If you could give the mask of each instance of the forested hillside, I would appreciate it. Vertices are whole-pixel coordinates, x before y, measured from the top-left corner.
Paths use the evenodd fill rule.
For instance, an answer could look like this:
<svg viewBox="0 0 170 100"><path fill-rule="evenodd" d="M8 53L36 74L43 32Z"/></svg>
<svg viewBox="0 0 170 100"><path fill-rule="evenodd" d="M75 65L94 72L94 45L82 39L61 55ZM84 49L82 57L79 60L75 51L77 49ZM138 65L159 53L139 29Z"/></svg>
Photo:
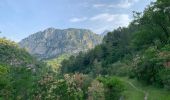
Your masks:
<svg viewBox="0 0 170 100"><path fill-rule="evenodd" d="M61 73L82 73L87 74L95 78L99 76L124 76L135 79L144 84L151 85L156 87L163 88L169 90L170 85L169 81L170 69L169 65L170 59L170 46L169 42L170 34L170 16L169 18L170 11L169 7L170 3L168 0L159 0L156 2L151 4L145 9L143 13L134 12L134 19L128 27L121 27L113 31L108 33L104 38L102 44L97 46L92 50L91 50L86 53L81 53L77 56L71 56L70 59L62 61ZM104 95L106 100L112 100L105 97L109 96ZM105 81L107 82L107 77ZM114 80L112 84L114 84ZM114 99L117 100L119 99Z"/></svg>
<svg viewBox="0 0 170 100"><path fill-rule="evenodd" d="M104 37L102 43L85 52L80 52L76 55L64 53L57 58L50 61L39 61L25 50L30 48L20 48L17 43L11 41L0 37L0 100L170 100L170 6L170 0L158 0L152 3L142 12L134 12L134 18L128 27L120 27L108 33ZM36 52L43 51L42 55L33 55L41 58L56 57L56 55L48 55L47 51L54 51L51 49L46 51L42 45L51 45L42 41L50 39L55 40L55 32L51 32L50 34L54 34L49 39L46 32L41 32L31 36L22 43L20 45L27 47L38 44L38 45L38 49L32 49L32 51L36 50ZM93 47L95 45L88 44L87 37L91 38L91 35L78 33L80 36L86 38L81 49L87 46ZM76 37L68 35L70 31L68 28L69 31L67 35L69 39L73 37L73 42ZM71 43L60 41L60 47L62 43ZM37 37L37 34L41 34L42 37ZM50 29L50 31L58 31L54 29ZM55 69L51 65L57 66ZM31 43L26 42L31 40ZM38 42L43 38L43 40Z"/></svg>
<svg viewBox="0 0 170 100"><path fill-rule="evenodd" d="M19 48L18 44L16 44L16 43L3 38L0 38L0 100L35 100L43 98L41 96L43 92L41 90L42 83L45 77L48 77L48 75L53 73L50 67L51 66L48 66L44 63L37 60L33 57L27 52L23 49Z"/></svg>

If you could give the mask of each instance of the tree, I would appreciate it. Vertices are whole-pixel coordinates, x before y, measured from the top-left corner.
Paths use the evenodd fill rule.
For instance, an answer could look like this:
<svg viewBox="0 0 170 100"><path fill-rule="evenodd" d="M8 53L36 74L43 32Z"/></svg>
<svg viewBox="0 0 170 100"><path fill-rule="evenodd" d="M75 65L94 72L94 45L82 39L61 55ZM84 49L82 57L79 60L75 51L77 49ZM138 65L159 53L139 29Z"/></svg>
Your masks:
<svg viewBox="0 0 170 100"><path fill-rule="evenodd" d="M163 61L164 60L160 59L159 54L156 48L152 47L151 47L147 49L143 52L144 53L135 59L134 60L134 66L135 76L136 76L138 80L142 81L148 84L154 84L158 86L162 86L162 80L160 78L159 74L162 70L163 69L164 69Z"/></svg>
<svg viewBox="0 0 170 100"><path fill-rule="evenodd" d="M134 43L138 49L146 48L150 45L153 45L155 41L159 40L162 44L166 44L169 38L170 34L170 28L169 30L170 24L170 19L169 12L170 14L169 3L164 1L167 1L165 0L158 0L158 2L153 3L145 9L146 10L142 13L135 13L135 18L134 23L138 26L138 30L135 35L134 39Z"/></svg>

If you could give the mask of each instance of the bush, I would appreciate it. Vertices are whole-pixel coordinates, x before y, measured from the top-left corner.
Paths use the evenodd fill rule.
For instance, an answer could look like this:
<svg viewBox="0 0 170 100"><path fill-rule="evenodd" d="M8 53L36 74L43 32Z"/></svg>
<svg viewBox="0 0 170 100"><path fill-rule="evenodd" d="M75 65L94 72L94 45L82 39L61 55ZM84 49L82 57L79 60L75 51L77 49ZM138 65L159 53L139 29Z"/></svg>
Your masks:
<svg viewBox="0 0 170 100"><path fill-rule="evenodd" d="M122 93L125 89L124 85L122 81L115 77L99 77L98 80L99 82L103 83L104 87L105 100L118 100L122 95Z"/></svg>
<svg viewBox="0 0 170 100"><path fill-rule="evenodd" d="M160 74L159 74L163 83L164 88L168 90L170 90L170 69L165 69L161 71Z"/></svg>
<svg viewBox="0 0 170 100"><path fill-rule="evenodd" d="M90 87L88 87L88 100L104 100L104 88L103 83L101 83L97 80L93 80Z"/></svg>

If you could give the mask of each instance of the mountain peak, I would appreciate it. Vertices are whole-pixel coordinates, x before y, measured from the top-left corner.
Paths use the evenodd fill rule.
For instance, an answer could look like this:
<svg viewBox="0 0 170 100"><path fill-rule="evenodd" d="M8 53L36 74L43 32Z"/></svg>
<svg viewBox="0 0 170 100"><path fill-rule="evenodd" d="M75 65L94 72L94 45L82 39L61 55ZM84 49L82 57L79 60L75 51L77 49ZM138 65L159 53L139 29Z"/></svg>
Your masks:
<svg viewBox="0 0 170 100"><path fill-rule="evenodd" d="M107 35L107 33L111 32L109 30L105 30L102 34L101 32L101 36L103 36Z"/></svg>
<svg viewBox="0 0 170 100"><path fill-rule="evenodd" d="M86 29L78 29L74 28L62 29L48 28L43 31L38 32L24 39L19 43L22 48L26 48L28 51L30 53L36 56L40 59L47 59L55 57L57 57L62 54L72 54L77 53L81 51L87 51L87 50L92 48L96 45L101 43L102 39L102 37L101 36L94 33L90 30Z"/></svg>

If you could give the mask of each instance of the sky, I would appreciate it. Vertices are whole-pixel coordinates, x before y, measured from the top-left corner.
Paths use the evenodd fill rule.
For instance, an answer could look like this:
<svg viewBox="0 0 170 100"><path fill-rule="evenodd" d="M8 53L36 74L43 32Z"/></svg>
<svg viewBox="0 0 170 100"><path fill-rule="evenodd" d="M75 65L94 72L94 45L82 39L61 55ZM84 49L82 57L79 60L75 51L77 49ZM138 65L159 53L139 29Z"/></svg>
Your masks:
<svg viewBox="0 0 170 100"><path fill-rule="evenodd" d="M76 28L78 28L89 29L98 34L102 33L106 30L110 30L111 31L119 27L120 26L128 26L129 22L133 19L132 15L132 11L139 11L139 12L143 11L146 6L153 0L1 0L0 3L0 37L5 37L14 41L18 42L22 39L36 32L41 31L47 28L51 27L59 29Z"/></svg>

